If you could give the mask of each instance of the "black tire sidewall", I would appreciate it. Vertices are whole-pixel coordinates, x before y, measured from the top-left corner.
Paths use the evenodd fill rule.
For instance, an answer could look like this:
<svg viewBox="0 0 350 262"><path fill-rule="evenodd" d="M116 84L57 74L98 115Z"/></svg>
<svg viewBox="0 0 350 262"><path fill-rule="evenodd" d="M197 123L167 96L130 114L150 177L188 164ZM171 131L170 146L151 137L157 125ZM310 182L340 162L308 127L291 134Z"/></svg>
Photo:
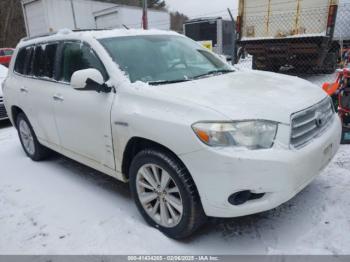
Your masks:
<svg viewBox="0 0 350 262"><path fill-rule="evenodd" d="M193 201L191 196L191 192L188 191L186 186L180 178L178 172L179 165L170 157L163 153L150 150L137 155L133 161L130 170L130 186L132 194L138 209L147 223L163 232L168 236L172 238L181 238L185 237L184 234L187 235L188 227L191 223L193 207ZM176 226L172 228L163 227L155 222L147 213L144 209L139 199L137 191L136 180L137 173L140 168L146 164L154 164L159 166L166 170L171 177L175 182L179 189L182 200L183 208L183 214L180 223Z"/></svg>
<svg viewBox="0 0 350 262"><path fill-rule="evenodd" d="M16 120L17 129L20 141L24 151L28 157L32 159L33 160L39 160L40 156L39 154L40 146L36 136L32 127L28 119L25 115L26 114L20 113L22 114L19 114ZM34 154L30 154L26 149L22 140L22 137L20 133L20 123L21 121L25 121L28 126L30 131L33 138L34 144L34 150L35 150Z"/></svg>

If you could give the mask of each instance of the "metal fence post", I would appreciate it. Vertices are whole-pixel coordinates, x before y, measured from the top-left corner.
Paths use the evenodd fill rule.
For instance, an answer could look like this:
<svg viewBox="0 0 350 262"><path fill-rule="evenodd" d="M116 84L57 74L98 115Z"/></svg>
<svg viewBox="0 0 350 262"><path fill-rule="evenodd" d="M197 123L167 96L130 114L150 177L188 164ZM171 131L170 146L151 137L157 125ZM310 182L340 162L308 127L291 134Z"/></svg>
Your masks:
<svg viewBox="0 0 350 262"><path fill-rule="evenodd" d="M230 16L232 22L233 28L233 37L232 42L233 40L232 51L232 61L231 59L232 65L238 64L237 63L237 41L236 26L236 22L234 18L230 9L228 7L228 12Z"/></svg>

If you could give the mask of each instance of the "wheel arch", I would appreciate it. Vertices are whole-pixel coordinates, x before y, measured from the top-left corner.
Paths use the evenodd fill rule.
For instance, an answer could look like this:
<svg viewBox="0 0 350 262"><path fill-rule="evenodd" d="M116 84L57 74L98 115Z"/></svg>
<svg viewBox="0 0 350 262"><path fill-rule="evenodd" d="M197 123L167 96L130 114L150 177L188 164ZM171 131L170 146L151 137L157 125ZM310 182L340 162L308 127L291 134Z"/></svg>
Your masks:
<svg viewBox="0 0 350 262"><path fill-rule="evenodd" d="M18 128L17 127L17 118L20 113L22 113L26 115L22 109L20 107L16 106L12 106L11 109L11 116L13 123L14 127Z"/></svg>
<svg viewBox="0 0 350 262"><path fill-rule="evenodd" d="M121 169L122 167L122 172L127 180L128 178L129 180L129 171L132 161L137 154L143 150L148 149L157 149L161 151L169 154L173 157L188 171L189 171L183 162L172 150L165 146L154 141L141 137L133 137L131 138L130 138L124 150L123 155L122 164Z"/></svg>

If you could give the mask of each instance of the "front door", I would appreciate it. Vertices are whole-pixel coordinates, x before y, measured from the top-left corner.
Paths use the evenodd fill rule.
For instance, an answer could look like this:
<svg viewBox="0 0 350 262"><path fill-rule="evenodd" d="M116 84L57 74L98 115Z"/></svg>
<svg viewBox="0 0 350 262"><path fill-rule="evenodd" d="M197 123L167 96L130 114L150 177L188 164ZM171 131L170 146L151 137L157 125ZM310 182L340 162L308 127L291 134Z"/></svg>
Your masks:
<svg viewBox="0 0 350 262"><path fill-rule="evenodd" d="M56 121L60 140L60 144L63 149L85 159L85 161L113 169L115 169L115 165L112 138L110 117L112 105L114 100L114 93L98 93L94 91L79 91L72 88L70 84L71 78L74 72L85 69L94 68L100 71L107 81L108 75L102 63L94 51L87 45L77 42L67 42L61 48L61 61L59 66L60 76L60 80L56 87L54 108Z"/></svg>

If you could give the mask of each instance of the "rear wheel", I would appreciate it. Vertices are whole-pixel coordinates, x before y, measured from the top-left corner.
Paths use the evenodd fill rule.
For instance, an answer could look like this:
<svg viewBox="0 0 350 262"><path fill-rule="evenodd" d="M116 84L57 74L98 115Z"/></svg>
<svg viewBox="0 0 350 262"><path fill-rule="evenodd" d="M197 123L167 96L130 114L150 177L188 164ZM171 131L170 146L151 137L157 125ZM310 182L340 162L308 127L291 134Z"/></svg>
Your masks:
<svg viewBox="0 0 350 262"><path fill-rule="evenodd" d="M330 74L334 73L336 71L337 67L337 53L335 53L331 52L333 53L328 53L324 61L324 63L321 70L320 69L321 73Z"/></svg>
<svg viewBox="0 0 350 262"><path fill-rule="evenodd" d="M192 179L185 167L172 155L161 151L151 149L140 152L134 159L131 165L130 172L130 187L137 206L140 212L144 218L150 225L155 227L168 236L175 239L180 239L189 236L205 222L206 217L203 211L196 188Z"/></svg>
<svg viewBox="0 0 350 262"><path fill-rule="evenodd" d="M252 63L252 69L255 70L260 70L260 68L258 64L258 63L257 59L258 60L257 56L253 56Z"/></svg>
<svg viewBox="0 0 350 262"><path fill-rule="evenodd" d="M27 156L31 158L31 159L35 161L39 161L47 157L48 156L50 151L39 143L32 127L27 117L22 113L20 113L17 117L16 122L18 134L23 148Z"/></svg>

